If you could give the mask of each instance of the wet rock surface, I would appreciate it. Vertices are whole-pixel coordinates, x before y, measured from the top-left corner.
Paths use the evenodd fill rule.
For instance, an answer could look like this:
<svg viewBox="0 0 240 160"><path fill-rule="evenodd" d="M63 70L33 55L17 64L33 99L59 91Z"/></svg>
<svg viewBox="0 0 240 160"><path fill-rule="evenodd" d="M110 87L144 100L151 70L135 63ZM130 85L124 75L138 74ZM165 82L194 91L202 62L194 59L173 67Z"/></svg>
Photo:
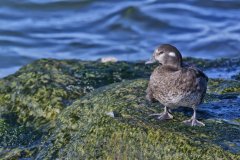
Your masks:
<svg viewBox="0 0 240 160"><path fill-rule="evenodd" d="M143 158L186 159L240 159L240 125L239 121L240 113L240 82L237 78L229 79L222 79L218 78L210 79L207 94L203 103L198 110L198 118L205 122L207 127L191 127L185 126L180 122L191 117L192 111L185 108L173 110L174 120L161 122L147 115L154 113L160 113L163 109L159 103L149 104L145 99L145 91L149 76L156 65L147 66L142 62L125 62L107 63L72 60L41 59L22 68L16 73L5 78L0 81L0 153L0 158L10 159L17 158L48 159L79 157L90 159L96 158L105 159ZM211 69L225 67L231 70L235 68L240 60L236 59L232 60L227 59L215 60L206 60L187 58L186 62L197 66L206 71Z"/></svg>

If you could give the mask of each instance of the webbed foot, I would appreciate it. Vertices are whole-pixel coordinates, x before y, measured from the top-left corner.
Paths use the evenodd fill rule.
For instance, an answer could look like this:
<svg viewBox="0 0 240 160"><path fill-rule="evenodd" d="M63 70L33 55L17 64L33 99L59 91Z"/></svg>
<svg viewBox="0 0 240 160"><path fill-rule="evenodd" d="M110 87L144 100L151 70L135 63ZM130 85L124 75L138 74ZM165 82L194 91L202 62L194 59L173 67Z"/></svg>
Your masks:
<svg viewBox="0 0 240 160"><path fill-rule="evenodd" d="M191 126L205 126L205 124L203 122L199 121L196 119L191 118L191 119L183 121L184 124Z"/></svg>
<svg viewBox="0 0 240 160"><path fill-rule="evenodd" d="M157 119L160 120L168 120L173 119L173 117L169 112L166 106L164 109L164 112L162 113L152 114L148 116L157 116Z"/></svg>
<svg viewBox="0 0 240 160"><path fill-rule="evenodd" d="M196 117L196 109L197 108L193 107L193 112L194 110L193 115L191 118L191 119L183 121L184 124L191 126L204 126L206 125L202 122L197 120Z"/></svg>

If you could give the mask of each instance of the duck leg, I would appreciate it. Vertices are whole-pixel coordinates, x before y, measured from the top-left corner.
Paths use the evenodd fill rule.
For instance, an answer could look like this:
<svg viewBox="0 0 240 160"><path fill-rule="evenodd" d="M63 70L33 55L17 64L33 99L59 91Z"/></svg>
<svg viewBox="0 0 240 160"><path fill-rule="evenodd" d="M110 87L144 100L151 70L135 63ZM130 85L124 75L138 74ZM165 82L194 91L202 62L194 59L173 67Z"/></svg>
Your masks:
<svg viewBox="0 0 240 160"><path fill-rule="evenodd" d="M197 120L196 117L196 109L194 106L193 111L194 109L193 116L192 115L191 119L183 121L184 124L192 126L205 126L205 124L204 123Z"/></svg>
<svg viewBox="0 0 240 160"><path fill-rule="evenodd" d="M164 108L164 112L162 113L154 114L148 115L151 116L158 116L157 119L162 120L166 120L173 119L173 117L169 112L168 108L165 106Z"/></svg>

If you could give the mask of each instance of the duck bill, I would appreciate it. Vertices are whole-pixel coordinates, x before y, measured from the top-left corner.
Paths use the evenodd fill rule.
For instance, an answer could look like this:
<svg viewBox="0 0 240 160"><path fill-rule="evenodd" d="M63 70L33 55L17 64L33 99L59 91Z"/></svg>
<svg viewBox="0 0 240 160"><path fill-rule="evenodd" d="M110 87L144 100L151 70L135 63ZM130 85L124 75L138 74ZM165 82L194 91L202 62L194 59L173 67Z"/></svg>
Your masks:
<svg viewBox="0 0 240 160"><path fill-rule="evenodd" d="M156 63L156 59L152 57L150 60L145 62L145 64L151 64Z"/></svg>

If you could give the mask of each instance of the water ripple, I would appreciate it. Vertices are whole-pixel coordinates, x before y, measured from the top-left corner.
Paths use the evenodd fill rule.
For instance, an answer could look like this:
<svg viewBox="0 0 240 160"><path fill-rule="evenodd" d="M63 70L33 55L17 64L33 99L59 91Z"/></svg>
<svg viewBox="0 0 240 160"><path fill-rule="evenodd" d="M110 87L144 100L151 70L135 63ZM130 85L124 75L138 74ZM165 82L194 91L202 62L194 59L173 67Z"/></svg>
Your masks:
<svg viewBox="0 0 240 160"><path fill-rule="evenodd" d="M192 56L204 58L229 57L235 57L240 56L240 27L239 23L240 19L240 1L236 0L190 0L180 3L176 0L170 2L166 0L158 1L153 0L125 1L118 1L114 2L105 0L104 1L86 0L82 1L68 0L24 0L20 1L14 0L2 0L0 3L0 32L1 62L5 62L7 59L11 67L20 65L12 58L8 58L9 53L14 54L18 60L26 58L33 59L46 57L61 58L97 59L104 56L111 55L123 60L127 60L148 59L156 46L161 43L171 43L177 46L182 52L183 56ZM23 61L27 63L30 61Z"/></svg>

